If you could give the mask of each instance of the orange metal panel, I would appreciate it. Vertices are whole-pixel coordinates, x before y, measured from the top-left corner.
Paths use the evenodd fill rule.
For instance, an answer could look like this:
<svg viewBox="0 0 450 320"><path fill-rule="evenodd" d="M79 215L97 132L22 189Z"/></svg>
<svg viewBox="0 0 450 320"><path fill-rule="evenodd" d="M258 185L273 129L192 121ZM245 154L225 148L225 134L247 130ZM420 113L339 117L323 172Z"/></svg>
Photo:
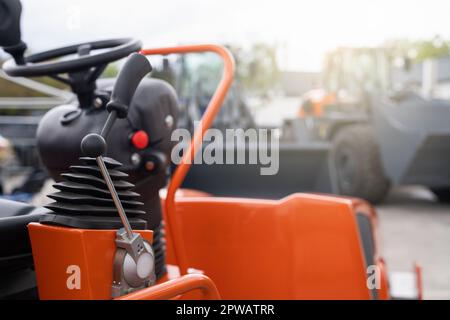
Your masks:
<svg viewBox="0 0 450 320"><path fill-rule="evenodd" d="M386 267L386 265L384 259L380 257L377 261L376 263L381 273L381 277L380 281L381 286L378 290L378 296L379 300L386 300L390 299L389 289L388 278Z"/></svg>
<svg viewBox="0 0 450 320"><path fill-rule="evenodd" d="M186 263L191 267L203 270L216 284L223 299L370 299L370 293L366 285L367 275L365 262L355 217L355 209L364 210L364 206L370 207L364 202L358 200L311 194L296 194L280 200L268 200L198 197L177 197L174 216L182 243L177 243L177 248L186 258ZM383 294L387 292L386 283L383 283ZM369 210L370 219L375 218ZM173 247L169 242L168 251Z"/></svg>
<svg viewBox="0 0 450 320"><path fill-rule="evenodd" d="M111 294L113 259L115 252L115 230L88 230L46 225L38 223L30 223L28 227L31 241L40 299L111 299ZM74 280L75 269L79 269L80 282L80 289L70 285ZM140 233L146 240L152 243L152 231L135 231Z"/></svg>

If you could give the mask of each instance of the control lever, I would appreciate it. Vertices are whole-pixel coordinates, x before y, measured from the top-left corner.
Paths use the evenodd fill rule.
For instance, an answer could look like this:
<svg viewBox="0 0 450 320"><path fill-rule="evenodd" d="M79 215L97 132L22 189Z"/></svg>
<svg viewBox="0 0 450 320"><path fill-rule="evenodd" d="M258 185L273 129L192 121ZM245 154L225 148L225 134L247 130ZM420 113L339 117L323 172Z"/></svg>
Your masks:
<svg viewBox="0 0 450 320"><path fill-rule="evenodd" d="M87 135L82 139L81 146L82 152L89 157L95 158L98 166L105 181L124 228L117 230L116 243L118 248L114 264L113 298L131 292L133 289L147 286L151 280L151 270L154 275L154 268L150 268L154 261L153 253L150 246L146 244L140 234L134 233L125 212L109 173L105 164L103 157L107 147L106 140L117 118L126 118L130 104L137 87L144 76L150 72L152 68L146 57L137 53L133 53L129 57L124 66L121 70L114 86L110 101L107 105L107 109L109 114L104 126L101 131L101 134L93 133ZM126 253L130 255L135 264L127 262Z"/></svg>
<svg viewBox="0 0 450 320"><path fill-rule="evenodd" d="M108 117L100 135L95 133L89 134L82 139L81 146L82 152L87 156L95 158L104 179L110 192L129 240L133 239L133 233L131 227L105 164L102 157L105 153L107 148L106 139L111 129L117 118L126 118L128 113L128 109L134 94L142 78L150 72L152 68L146 57L137 53L133 53L129 57L124 66L120 72L113 89L110 102L106 105L109 112Z"/></svg>

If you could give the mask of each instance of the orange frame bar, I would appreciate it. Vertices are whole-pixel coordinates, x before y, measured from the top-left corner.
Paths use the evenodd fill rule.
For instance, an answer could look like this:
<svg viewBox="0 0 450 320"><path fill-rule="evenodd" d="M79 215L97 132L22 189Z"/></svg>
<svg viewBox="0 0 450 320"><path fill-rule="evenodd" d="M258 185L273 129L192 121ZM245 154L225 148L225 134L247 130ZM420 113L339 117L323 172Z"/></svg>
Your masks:
<svg viewBox="0 0 450 320"><path fill-rule="evenodd" d="M138 291L118 298L115 300L166 300L175 298L181 295L194 290L200 290L206 300L220 300L220 295L213 281L207 276L200 274L190 274L153 286Z"/></svg>
<svg viewBox="0 0 450 320"><path fill-rule="evenodd" d="M184 256L183 243L179 229L176 222L173 218L175 210L175 195L177 190L183 182L189 170L195 156L196 151L201 145L205 131L211 126L216 115L220 109L225 98L233 81L235 66L234 58L230 52L225 48L221 46L209 44L204 44L151 49L144 49L139 52L144 55L161 55L178 54L197 53L212 52L217 54L224 60L224 69L221 80L200 122L200 130L195 130L194 136L187 152L183 156L181 161L174 173L169 184L165 204L166 221L171 232L173 243L173 253L180 270L181 275L186 274L188 267Z"/></svg>

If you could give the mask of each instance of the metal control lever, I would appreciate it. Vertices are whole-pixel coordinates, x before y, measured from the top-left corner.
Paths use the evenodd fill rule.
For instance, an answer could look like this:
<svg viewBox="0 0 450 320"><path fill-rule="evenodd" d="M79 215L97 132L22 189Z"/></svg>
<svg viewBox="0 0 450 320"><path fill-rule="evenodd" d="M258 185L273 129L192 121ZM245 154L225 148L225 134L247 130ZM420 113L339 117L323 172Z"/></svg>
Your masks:
<svg viewBox="0 0 450 320"><path fill-rule="evenodd" d="M101 134L93 133L87 135L82 139L81 146L82 151L85 155L95 158L98 166L105 181L129 240L132 241L135 237L121 202L119 198L102 156L106 153L107 145L106 140L117 118L125 118L128 113L128 109L134 94L142 78L153 69L145 56L133 52L129 57L124 66L120 72L113 89L111 100L107 105L107 109L109 113L108 117L101 131Z"/></svg>
<svg viewBox="0 0 450 320"><path fill-rule="evenodd" d="M130 55L124 66L120 72L116 82L111 96L111 100L107 105L107 109L109 113L108 117L101 131L101 134L93 133L87 135L82 139L81 146L82 152L89 157L95 158L100 171L110 193L124 228L117 230L116 237L116 244L117 248L114 260L113 275L112 296L117 297L128 293L140 288L146 287L155 281L154 266L154 256L153 251L149 244L145 242L141 235L137 233L133 233L131 226L107 168L104 161L103 156L106 152L107 145L106 140L117 118L125 118L128 112L128 108L135 91L142 78L151 71L151 66L147 59L142 55L135 53Z"/></svg>
<svg viewBox="0 0 450 320"><path fill-rule="evenodd" d="M116 191L102 156L96 157L97 166L98 165L102 175L111 194L113 201L125 230L128 237L131 241L133 238L133 232L121 202Z"/></svg>

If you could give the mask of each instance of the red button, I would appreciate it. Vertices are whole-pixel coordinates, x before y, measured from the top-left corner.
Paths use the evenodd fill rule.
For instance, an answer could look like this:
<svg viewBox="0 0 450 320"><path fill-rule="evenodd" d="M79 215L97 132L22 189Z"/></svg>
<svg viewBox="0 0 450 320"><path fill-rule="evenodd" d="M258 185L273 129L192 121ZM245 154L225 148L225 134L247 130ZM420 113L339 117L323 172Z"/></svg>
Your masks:
<svg viewBox="0 0 450 320"><path fill-rule="evenodd" d="M147 147L149 142L149 138L146 132L142 130L139 130L132 135L131 140L132 144L138 149L143 149Z"/></svg>

